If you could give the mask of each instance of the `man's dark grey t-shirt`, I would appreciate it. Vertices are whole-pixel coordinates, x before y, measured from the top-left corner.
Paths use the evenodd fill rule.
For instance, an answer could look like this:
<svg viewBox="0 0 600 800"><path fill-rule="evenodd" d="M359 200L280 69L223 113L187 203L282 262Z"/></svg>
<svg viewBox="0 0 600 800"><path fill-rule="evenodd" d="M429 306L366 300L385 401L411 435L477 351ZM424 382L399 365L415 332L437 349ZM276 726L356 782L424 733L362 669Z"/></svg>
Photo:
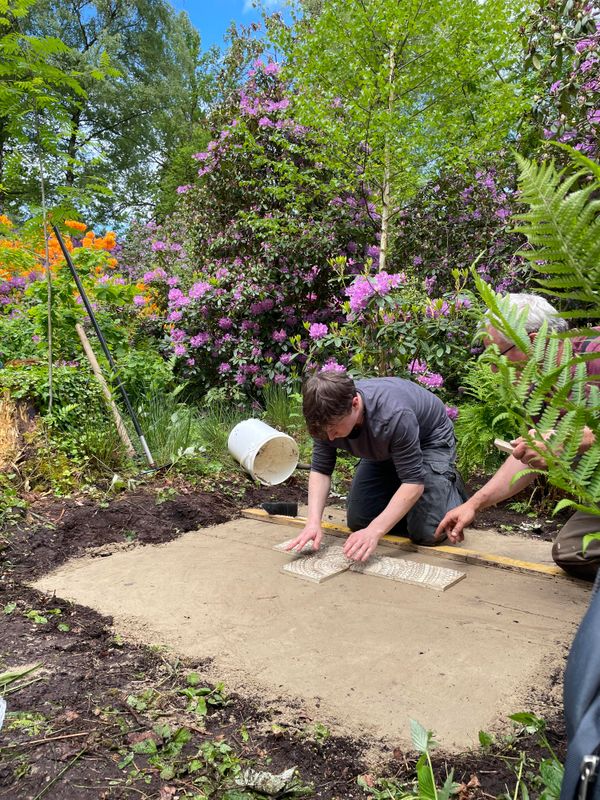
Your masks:
<svg viewBox="0 0 600 800"><path fill-rule="evenodd" d="M332 475L336 461L336 449L343 449L361 458L376 461L393 460L399 479L404 483L422 483L425 475L423 467L423 453L437 448L450 449L454 452L455 442L453 426L447 415L444 403L432 393L419 385L405 379L389 377L357 380L356 387L364 402L365 417L355 436L336 439L332 441L314 440L311 469L322 474Z"/></svg>

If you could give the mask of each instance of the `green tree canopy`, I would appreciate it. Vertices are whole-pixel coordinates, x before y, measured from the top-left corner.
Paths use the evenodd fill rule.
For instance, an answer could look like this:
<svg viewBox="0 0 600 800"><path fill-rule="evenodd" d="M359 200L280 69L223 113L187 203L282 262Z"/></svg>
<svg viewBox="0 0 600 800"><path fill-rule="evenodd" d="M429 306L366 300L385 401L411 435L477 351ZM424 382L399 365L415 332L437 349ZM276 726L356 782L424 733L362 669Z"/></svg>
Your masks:
<svg viewBox="0 0 600 800"><path fill-rule="evenodd" d="M414 192L415 188L445 164L458 163L475 152L497 147L514 128L527 101L514 71L520 53L516 27L523 7L511 0L433 0L428 3L417 0L328 0L322 3L300 6L294 26L272 25L273 38L284 51L297 94L297 114L301 121L325 132L330 144L330 159L345 171L350 182L358 171L381 200L381 242L380 269L385 266L391 222L402 202Z"/></svg>

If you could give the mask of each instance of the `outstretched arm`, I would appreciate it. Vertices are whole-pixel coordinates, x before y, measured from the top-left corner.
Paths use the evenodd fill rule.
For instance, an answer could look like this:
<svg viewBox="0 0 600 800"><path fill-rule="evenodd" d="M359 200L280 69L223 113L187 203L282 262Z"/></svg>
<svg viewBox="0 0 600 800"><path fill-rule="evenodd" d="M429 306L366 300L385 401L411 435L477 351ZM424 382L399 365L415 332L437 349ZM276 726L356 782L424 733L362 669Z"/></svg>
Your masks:
<svg viewBox="0 0 600 800"><path fill-rule="evenodd" d="M318 551L323 534L321 525L322 515L328 499L331 483L331 476L311 470L309 475L308 494L308 509L307 522L303 530L288 546L288 550L295 550L300 552L307 542L313 540L313 549Z"/></svg>
<svg viewBox="0 0 600 800"><path fill-rule="evenodd" d="M349 536L344 546L344 552L347 557L357 561L366 561L375 550L380 539L394 527L410 510L421 496L424 490L424 485L406 483L401 485L392 497L383 511L364 529L356 531Z"/></svg>
<svg viewBox="0 0 600 800"><path fill-rule="evenodd" d="M472 523L478 511L485 509L513 496L534 481L536 475L531 473L523 476L511 484L511 480L521 471L527 469L527 465L510 455L492 478L467 501L448 512L437 527L435 537L439 539L446 535L451 543L461 542L464 538L463 529Z"/></svg>

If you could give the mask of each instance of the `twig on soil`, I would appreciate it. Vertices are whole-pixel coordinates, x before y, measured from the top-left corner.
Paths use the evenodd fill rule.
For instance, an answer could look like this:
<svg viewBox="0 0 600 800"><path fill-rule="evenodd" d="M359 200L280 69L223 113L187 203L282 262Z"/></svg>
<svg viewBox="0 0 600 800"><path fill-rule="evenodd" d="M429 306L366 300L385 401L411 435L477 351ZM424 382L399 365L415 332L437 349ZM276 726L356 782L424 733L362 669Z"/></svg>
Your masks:
<svg viewBox="0 0 600 800"><path fill-rule="evenodd" d="M84 736L97 731L97 729L92 729L92 730L70 734L45 738L38 740L28 741L20 743L13 743L0 747L0 752L8 749L28 747L66 739Z"/></svg>
<svg viewBox="0 0 600 800"><path fill-rule="evenodd" d="M86 751L87 748L83 748L55 777L55 778L46 785L32 800L40 800L47 792L83 755Z"/></svg>

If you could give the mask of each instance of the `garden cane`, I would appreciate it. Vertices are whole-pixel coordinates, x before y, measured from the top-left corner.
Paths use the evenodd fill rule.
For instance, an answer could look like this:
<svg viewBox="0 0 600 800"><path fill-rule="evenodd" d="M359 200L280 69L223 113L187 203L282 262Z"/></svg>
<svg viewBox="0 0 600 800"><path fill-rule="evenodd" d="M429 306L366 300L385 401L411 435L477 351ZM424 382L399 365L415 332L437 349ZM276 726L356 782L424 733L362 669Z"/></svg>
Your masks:
<svg viewBox="0 0 600 800"><path fill-rule="evenodd" d="M99 341L112 370L126 407L135 429L150 467L155 468L155 462L147 444L140 425L125 388L118 374L117 367L109 350L90 303L82 283L59 231L53 223L52 228L75 282L87 312Z"/></svg>

